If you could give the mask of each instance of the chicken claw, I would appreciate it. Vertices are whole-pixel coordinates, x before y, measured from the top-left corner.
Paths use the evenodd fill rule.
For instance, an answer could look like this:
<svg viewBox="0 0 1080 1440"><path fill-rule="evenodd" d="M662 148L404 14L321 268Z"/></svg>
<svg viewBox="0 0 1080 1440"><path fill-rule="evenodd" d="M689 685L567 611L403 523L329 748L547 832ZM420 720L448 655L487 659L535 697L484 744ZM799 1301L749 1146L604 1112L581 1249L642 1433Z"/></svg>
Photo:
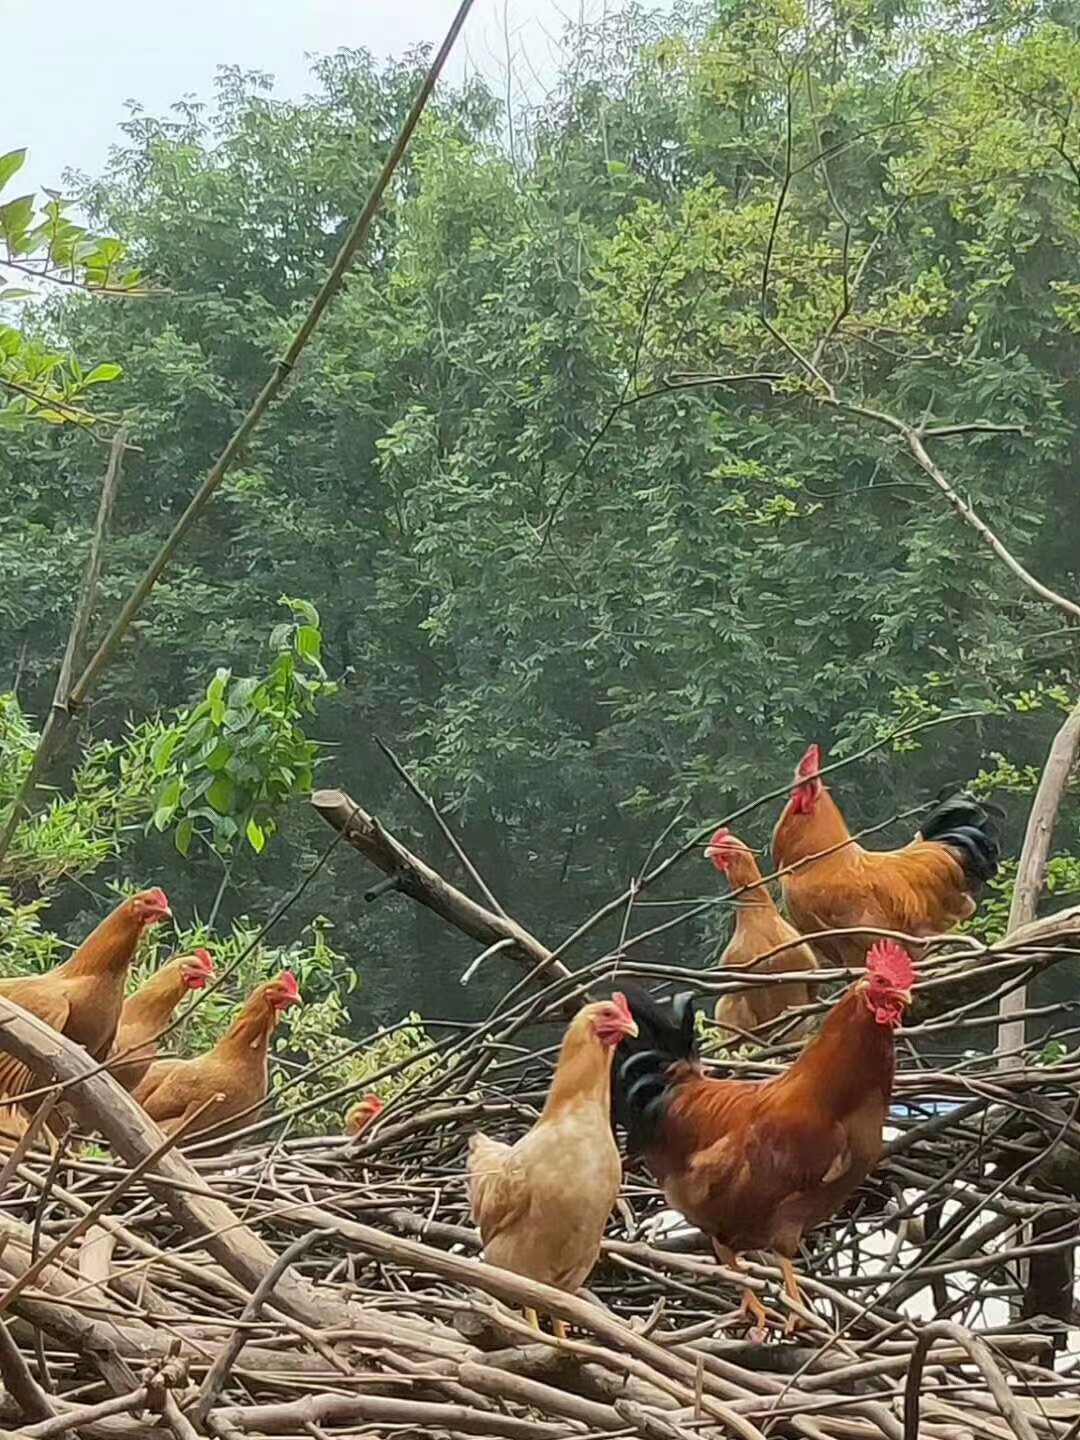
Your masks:
<svg viewBox="0 0 1080 1440"><path fill-rule="evenodd" d="M809 1308L799 1288L797 1277L792 1261L787 1257L776 1255L778 1264L782 1274L784 1291L797 1307ZM785 1336L790 1336L801 1330L810 1329L809 1323L795 1310L789 1312L784 1323L783 1332Z"/></svg>
<svg viewBox="0 0 1080 1440"><path fill-rule="evenodd" d="M754 1291L744 1288L741 1292L741 1313L744 1318L751 1322L748 1337L758 1343L765 1342L769 1328L781 1328L784 1324L784 1318L777 1312L769 1309L763 1304Z"/></svg>
<svg viewBox="0 0 1080 1440"><path fill-rule="evenodd" d="M764 1341L769 1327L779 1328L784 1325L784 1318L777 1312L768 1310L758 1298L755 1292L746 1286L741 1291L741 1315L751 1322L750 1335L755 1341ZM720 1263L741 1274L745 1269L734 1252L728 1247L714 1240L713 1247L717 1258Z"/></svg>
<svg viewBox="0 0 1080 1440"><path fill-rule="evenodd" d="M552 1328L555 1338L563 1340L567 1339L567 1331L565 1323L557 1317L552 1316Z"/></svg>
<svg viewBox="0 0 1080 1440"><path fill-rule="evenodd" d="M538 1315L536 1310L527 1306L524 1310L524 1317L526 1321L533 1329L540 1330L540 1324Z"/></svg>

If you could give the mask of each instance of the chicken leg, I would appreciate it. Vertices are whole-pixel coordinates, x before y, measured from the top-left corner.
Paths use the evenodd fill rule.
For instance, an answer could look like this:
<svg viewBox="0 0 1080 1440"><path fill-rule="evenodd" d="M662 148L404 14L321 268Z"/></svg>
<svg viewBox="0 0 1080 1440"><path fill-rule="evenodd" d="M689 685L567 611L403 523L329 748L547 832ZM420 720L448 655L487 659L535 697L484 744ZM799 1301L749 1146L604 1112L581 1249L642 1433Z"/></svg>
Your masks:
<svg viewBox="0 0 1080 1440"><path fill-rule="evenodd" d="M751 1333L756 1330L764 1334L770 1326L779 1328L786 1322L777 1312L767 1309L752 1289L744 1286L741 1290L741 1313L751 1324ZM735 1253L728 1247L714 1240L713 1248L719 1262L738 1273L744 1272L744 1268Z"/></svg>
<svg viewBox="0 0 1080 1440"><path fill-rule="evenodd" d="M793 1263L790 1258L777 1254L776 1258L783 1277L783 1289L788 1296L797 1306L808 1308L805 1300L801 1293ZM788 1315L784 1324L784 1336L792 1335L801 1329L808 1328L806 1320L793 1310Z"/></svg>

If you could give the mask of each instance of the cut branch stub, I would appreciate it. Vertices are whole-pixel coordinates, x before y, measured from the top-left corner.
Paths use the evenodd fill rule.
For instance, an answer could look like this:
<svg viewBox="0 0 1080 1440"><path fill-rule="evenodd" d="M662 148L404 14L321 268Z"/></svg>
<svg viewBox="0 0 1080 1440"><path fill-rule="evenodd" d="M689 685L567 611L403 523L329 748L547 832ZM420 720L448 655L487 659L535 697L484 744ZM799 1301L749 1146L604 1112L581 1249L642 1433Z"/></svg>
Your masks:
<svg viewBox="0 0 1080 1440"><path fill-rule="evenodd" d="M573 973L551 951L513 919L490 910L456 888L386 831L379 822L341 790L315 790L310 800L317 813L353 847L394 882L393 887L429 909L457 929L487 947L506 940L505 953L539 976L569 978ZM380 884L367 892L372 898L386 887ZM571 999L564 1008L571 1013L580 1002Z"/></svg>

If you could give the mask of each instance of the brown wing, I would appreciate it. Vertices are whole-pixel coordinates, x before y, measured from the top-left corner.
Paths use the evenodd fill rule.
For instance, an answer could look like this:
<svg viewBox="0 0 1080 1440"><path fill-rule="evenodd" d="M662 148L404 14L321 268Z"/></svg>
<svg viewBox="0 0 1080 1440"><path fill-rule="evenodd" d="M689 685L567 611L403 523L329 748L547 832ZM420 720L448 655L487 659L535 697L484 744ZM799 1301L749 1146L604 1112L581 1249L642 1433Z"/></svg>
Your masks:
<svg viewBox="0 0 1080 1440"><path fill-rule="evenodd" d="M70 1004L63 987L40 983L48 977L26 977L0 983L0 996L10 1000L38 1018L59 1033L63 1033L70 1015ZM0 1054L0 1096L14 1097L34 1088L32 1072L12 1055Z"/></svg>

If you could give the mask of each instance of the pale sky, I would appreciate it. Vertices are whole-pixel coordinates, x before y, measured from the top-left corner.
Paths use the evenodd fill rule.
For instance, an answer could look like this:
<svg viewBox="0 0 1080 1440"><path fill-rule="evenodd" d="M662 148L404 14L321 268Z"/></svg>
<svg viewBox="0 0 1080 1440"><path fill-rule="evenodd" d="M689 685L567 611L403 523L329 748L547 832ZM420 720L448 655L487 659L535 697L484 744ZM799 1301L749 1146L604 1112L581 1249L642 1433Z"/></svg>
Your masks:
<svg viewBox="0 0 1080 1440"><path fill-rule="evenodd" d="M416 42L440 42L457 6L457 0L182 0L113 0L97 8L81 0L0 0L0 37L4 60L3 124L0 153L26 145L31 150L20 188L59 187L63 171L69 167L93 174L101 168L130 98L159 115L184 94L208 97L217 65L234 64L275 74L280 94L296 97L310 87L305 54L330 52L342 47L364 47L381 57L399 54ZM476 0L448 74L477 69L501 88L505 83L508 36L517 98L538 98L537 89L557 71L561 37L568 22L596 20L620 7L620 0Z"/></svg>

